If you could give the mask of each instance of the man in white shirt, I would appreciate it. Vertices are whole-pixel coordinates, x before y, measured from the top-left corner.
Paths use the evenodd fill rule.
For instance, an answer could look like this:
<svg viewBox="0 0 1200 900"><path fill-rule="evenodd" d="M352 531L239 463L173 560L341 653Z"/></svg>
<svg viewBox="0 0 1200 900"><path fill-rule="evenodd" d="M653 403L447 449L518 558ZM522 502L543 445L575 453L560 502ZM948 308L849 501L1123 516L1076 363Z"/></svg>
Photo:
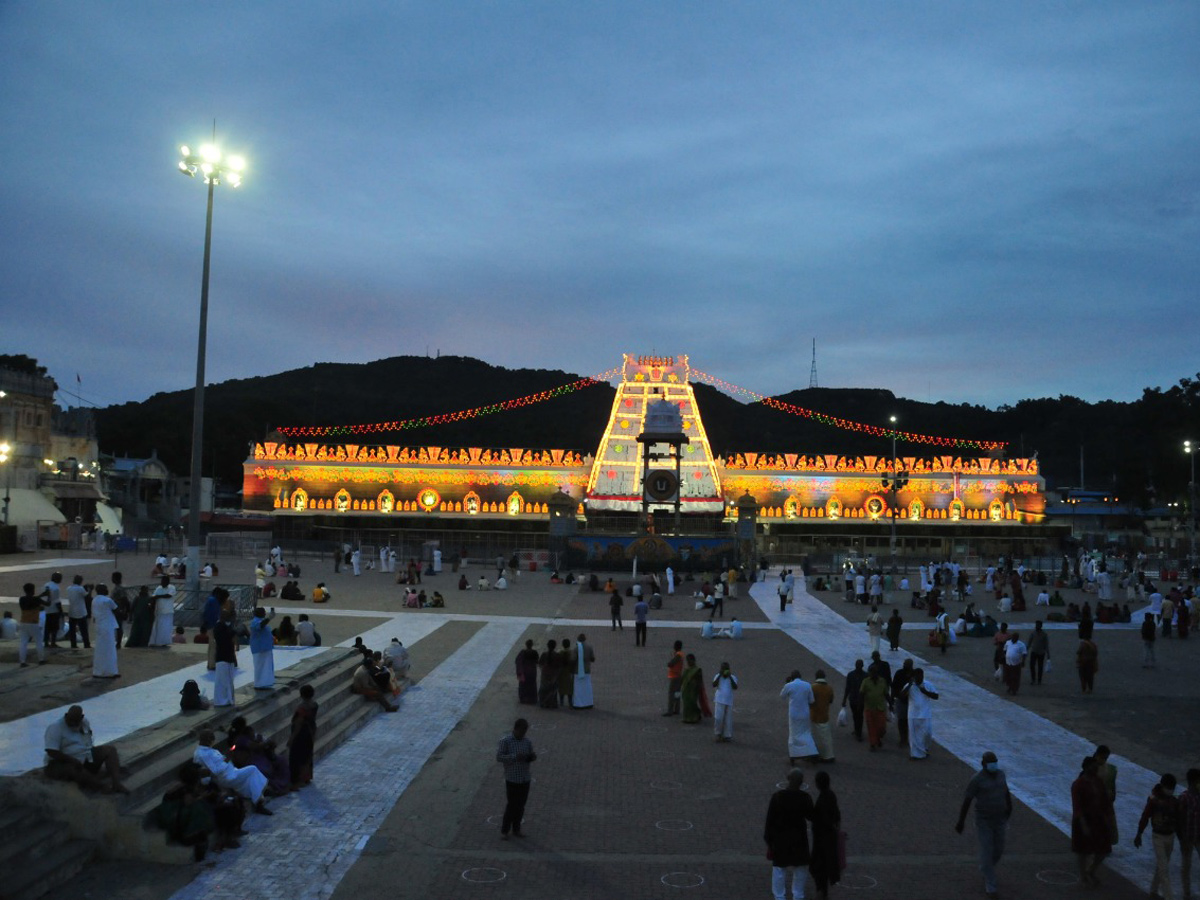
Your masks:
<svg viewBox="0 0 1200 900"><path fill-rule="evenodd" d="M1018 695L1024 663L1027 653L1027 648L1024 642L1020 641L1018 633L1014 631L1005 645L1004 678L1009 695Z"/></svg>
<svg viewBox="0 0 1200 900"><path fill-rule="evenodd" d="M1040 606L1044 605L1049 607L1050 603L1050 596L1046 588L1044 586L1037 596L1035 605Z"/></svg>
<svg viewBox="0 0 1200 900"><path fill-rule="evenodd" d="M62 614L61 591L60 587L62 579L61 573L55 572L44 586L42 593L37 596L47 601L44 619L43 647L57 647L58 632L60 627Z"/></svg>
<svg viewBox="0 0 1200 900"><path fill-rule="evenodd" d="M384 652L385 660L397 678L407 678L410 666L409 652L398 638L392 638L391 643Z"/></svg>
<svg viewBox="0 0 1200 900"><path fill-rule="evenodd" d="M732 673L728 662L722 662L718 674L713 678L715 711L714 720L714 733L716 742L728 742L732 741L733 725L733 702L734 692L738 687L738 680Z"/></svg>
<svg viewBox="0 0 1200 900"><path fill-rule="evenodd" d="M46 728L44 746L46 755L44 772L47 777L55 780L72 781L84 787L103 790L107 792L128 793L120 778L120 763L118 751L111 745L94 746L91 728L80 705L72 705L62 717Z"/></svg>
<svg viewBox="0 0 1200 900"><path fill-rule="evenodd" d="M72 650L77 648L77 634L82 637L83 646L86 650L91 648L88 627L88 615L87 590L83 585L83 575L75 575L72 584L67 588L66 595L69 621L68 636Z"/></svg>

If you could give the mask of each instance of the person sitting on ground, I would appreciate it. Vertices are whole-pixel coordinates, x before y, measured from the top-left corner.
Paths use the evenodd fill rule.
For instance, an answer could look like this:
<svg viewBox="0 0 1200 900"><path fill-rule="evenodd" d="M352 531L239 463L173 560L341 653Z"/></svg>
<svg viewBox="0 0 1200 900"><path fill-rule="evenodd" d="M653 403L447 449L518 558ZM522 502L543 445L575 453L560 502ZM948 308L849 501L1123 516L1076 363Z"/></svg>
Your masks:
<svg viewBox="0 0 1200 900"><path fill-rule="evenodd" d="M280 599L291 601L303 601L304 597L298 586L297 582L293 580L288 580L280 592Z"/></svg>
<svg viewBox="0 0 1200 900"><path fill-rule="evenodd" d="M282 646L297 646L297 634L295 626L290 617L285 615L280 621L280 623L272 632L276 644Z"/></svg>
<svg viewBox="0 0 1200 900"><path fill-rule="evenodd" d="M432 608L444 608L445 604L444 598L438 591L434 591L433 595L428 604Z"/></svg>
<svg viewBox="0 0 1200 900"><path fill-rule="evenodd" d="M568 572L563 582L568 585L573 585L577 583L577 579L573 572Z"/></svg>
<svg viewBox="0 0 1200 900"><path fill-rule="evenodd" d="M484 575L481 575L476 585L476 589L482 591L486 591L491 589L491 586L487 579Z"/></svg>
<svg viewBox="0 0 1200 900"><path fill-rule="evenodd" d="M1064 606L1064 600L1057 588L1052 596L1051 596L1049 605L1054 606Z"/></svg>
<svg viewBox="0 0 1200 900"><path fill-rule="evenodd" d="M201 578L206 579L213 577L215 571L213 565L207 562L201 570L200 575Z"/></svg>
<svg viewBox="0 0 1200 900"><path fill-rule="evenodd" d="M276 596L277 591L275 583L273 581L269 581L264 586L261 593L261 598L270 598Z"/></svg>
<svg viewBox="0 0 1200 900"><path fill-rule="evenodd" d="M650 609L661 609L663 601L662 596L660 592L654 592L651 597L648 603Z"/></svg>
<svg viewBox="0 0 1200 900"><path fill-rule="evenodd" d="M743 627L741 622L735 617L731 621L730 625L728 629L730 639L739 640L743 638Z"/></svg>
<svg viewBox="0 0 1200 900"><path fill-rule="evenodd" d="M320 646L320 636L315 630L315 626L310 620L308 614L300 614L296 626L296 641L298 646Z"/></svg>
<svg viewBox="0 0 1200 900"><path fill-rule="evenodd" d="M391 643L385 651L385 655L388 665L398 679L407 679L410 666L409 652L398 638L392 637Z"/></svg>
<svg viewBox="0 0 1200 900"><path fill-rule="evenodd" d="M551 584L561 584L562 580L557 570L554 570L551 574L549 580Z"/></svg>
<svg viewBox="0 0 1200 900"><path fill-rule="evenodd" d="M202 644L206 645L210 643L210 635L207 626L202 624L197 633L193 638L192 642L195 644Z"/></svg>
<svg viewBox="0 0 1200 900"><path fill-rule="evenodd" d="M312 599L314 603L327 603L331 598L331 593L326 587L324 582L319 582L314 588L312 594Z"/></svg>
<svg viewBox="0 0 1200 900"><path fill-rule="evenodd" d="M714 636L714 626L713 621L710 619L703 622L700 637L703 639L712 639Z"/></svg>
<svg viewBox="0 0 1200 900"><path fill-rule="evenodd" d="M470 588L469 582L465 574L461 574L458 583L458 590L469 590Z"/></svg>
<svg viewBox="0 0 1200 900"><path fill-rule="evenodd" d="M985 614L982 621L976 621L968 631L967 636L974 637L994 637L997 632L998 627L996 621L989 614Z"/></svg>
<svg viewBox="0 0 1200 900"><path fill-rule="evenodd" d="M500 575L497 579L493 587L496 590L506 590L508 587L508 583L507 579L504 575Z"/></svg>
<svg viewBox="0 0 1200 900"><path fill-rule="evenodd" d="M75 782L82 787L102 790L106 792L129 793L121 781L119 753L115 747L110 745L94 746L92 729L80 705L72 705L61 718L51 723L46 729L44 744L46 754L44 772L48 779Z"/></svg>
<svg viewBox="0 0 1200 900"><path fill-rule="evenodd" d="M170 841L193 847L194 859L199 862L205 858L211 837L213 851L240 848L237 838L246 833L242 828L245 814L240 798L213 785L203 785L204 769L189 760L178 769L178 783L166 792L161 803L154 812L155 820L166 832Z"/></svg>
<svg viewBox="0 0 1200 900"><path fill-rule="evenodd" d="M387 691L381 689L377 681L377 669L373 660L373 656L369 650L364 654L363 663L355 670L352 680L351 691L377 703L389 712L398 712L398 707L389 700Z"/></svg>
<svg viewBox="0 0 1200 900"><path fill-rule="evenodd" d="M604 592L607 594L611 594L615 590L617 589L614 581L610 576L606 581L604 588Z"/></svg>
<svg viewBox="0 0 1200 900"><path fill-rule="evenodd" d="M296 564L287 564L287 572L288 576L294 579L298 579L301 574L301 568Z"/></svg>
<svg viewBox="0 0 1200 900"><path fill-rule="evenodd" d="M1131 623L1132 619L1132 613L1129 604L1123 604L1119 618L1119 622L1124 623Z"/></svg>
<svg viewBox="0 0 1200 900"><path fill-rule="evenodd" d="M234 718L226 730L227 751L230 762L237 767L253 766L268 778L268 785L264 791L264 797L276 797L291 792L291 778L287 755L276 753L276 744L274 740L267 740L251 728L243 715Z"/></svg>
<svg viewBox="0 0 1200 900"><path fill-rule="evenodd" d="M197 682L193 679L188 678L180 692L180 711L199 711L211 708L211 702L202 692Z"/></svg>
<svg viewBox="0 0 1200 900"><path fill-rule="evenodd" d="M594 573L590 573L588 580L588 590L594 592L600 590L598 576Z"/></svg>
<svg viewBox="0 0 1200 900"><path fill-rule="evenodd" d="M184 626L176 626L173 633L171 641L174 644L186 644L187 642Z"/></svg>
<svg viewBox="0 0 1200 900"><path fill-rule="evenodd" d="M263 796L268 784L268 778L254 766L236 767L218 750L214 748L215 734L210 728L199 731L198 745L193 755L193 762L205 769L218 786L250 801L255 812L269 816L274 814L265 806Z"/></svg>
<svg viewBox="0 0 1200 900"><path fill-rule="evenodd" d="M420 604L419 603L418 595L415 589L410 587L405 593L404 598L404 606L407 608L419 608Z"/></svg>

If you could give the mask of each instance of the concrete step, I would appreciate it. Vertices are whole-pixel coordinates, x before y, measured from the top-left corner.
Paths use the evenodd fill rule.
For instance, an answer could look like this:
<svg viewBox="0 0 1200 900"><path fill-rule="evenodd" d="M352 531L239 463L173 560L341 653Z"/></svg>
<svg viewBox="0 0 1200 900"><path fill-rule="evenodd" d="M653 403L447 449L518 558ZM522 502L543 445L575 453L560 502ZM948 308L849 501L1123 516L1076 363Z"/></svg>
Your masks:
<svg viewBox="0 0 1200 900"><path fill-rule="evenodd" d="M89 862L97 855L98 842L89 840L67 840L39 857L27 859L5 869L4 888L0 895L5 900L36 900L55 888L67 883Z"/></svg>

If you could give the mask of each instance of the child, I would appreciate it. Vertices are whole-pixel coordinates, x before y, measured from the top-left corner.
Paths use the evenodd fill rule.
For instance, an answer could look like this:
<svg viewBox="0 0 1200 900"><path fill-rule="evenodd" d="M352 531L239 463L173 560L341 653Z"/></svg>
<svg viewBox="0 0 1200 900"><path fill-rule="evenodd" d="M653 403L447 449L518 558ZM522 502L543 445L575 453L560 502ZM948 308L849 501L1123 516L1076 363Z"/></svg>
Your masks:
<svg viewBox="0 0 1200 900"><path fill-rule="evenodd" d="M183 626L176 626L171 641L174 644L186 644L187 642Z"/></svg>

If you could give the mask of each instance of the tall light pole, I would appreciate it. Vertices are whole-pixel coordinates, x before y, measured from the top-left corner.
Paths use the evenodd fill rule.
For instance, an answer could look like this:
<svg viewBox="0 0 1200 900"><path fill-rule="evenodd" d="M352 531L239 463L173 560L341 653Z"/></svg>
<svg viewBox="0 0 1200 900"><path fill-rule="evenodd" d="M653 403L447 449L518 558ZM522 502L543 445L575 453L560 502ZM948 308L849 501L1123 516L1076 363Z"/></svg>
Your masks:
<svg viewBox="0 0 1200 900"><path fill-rule="evenodd" d="M9 514L11 483L11 467L9 463L9 458L13 448L6 442L0 444L0 465L4 465L5 471L5 494L3 500L3 523L6 527L9 523ZM0 401L8 396L5 391L0 390ZM15 436L15 413L14 415L14 438Z"/></svg>
<svg viewBox="0 0 1200 900"><path fill-rule="evenodd" d="M1195 564L1196 554L1196 475L1195 470L1196 446L1192 440L1184 440L1184 451L1190 458L1189 507L1188 513L1189 541L1189 557L1188 561L1189 575L1191 566Z"/></svg>
<svg viewBox="0 0 1200 900"><path fill-rule="evenodd" d="M178 164L179 171L188 177L202 176L207 187L207 205L200 308L196 379L194 398L187 546L187 590L197 598L199 590L202 476L202 462L206 345L212 221L214 188L223 182L235 188L241 185L241 173L245 167L244 159L239 156L223 157L215 142L215 126L214 122L214 143L202 145L196 154L186 145L180 147L181 158Z"/></svg>

